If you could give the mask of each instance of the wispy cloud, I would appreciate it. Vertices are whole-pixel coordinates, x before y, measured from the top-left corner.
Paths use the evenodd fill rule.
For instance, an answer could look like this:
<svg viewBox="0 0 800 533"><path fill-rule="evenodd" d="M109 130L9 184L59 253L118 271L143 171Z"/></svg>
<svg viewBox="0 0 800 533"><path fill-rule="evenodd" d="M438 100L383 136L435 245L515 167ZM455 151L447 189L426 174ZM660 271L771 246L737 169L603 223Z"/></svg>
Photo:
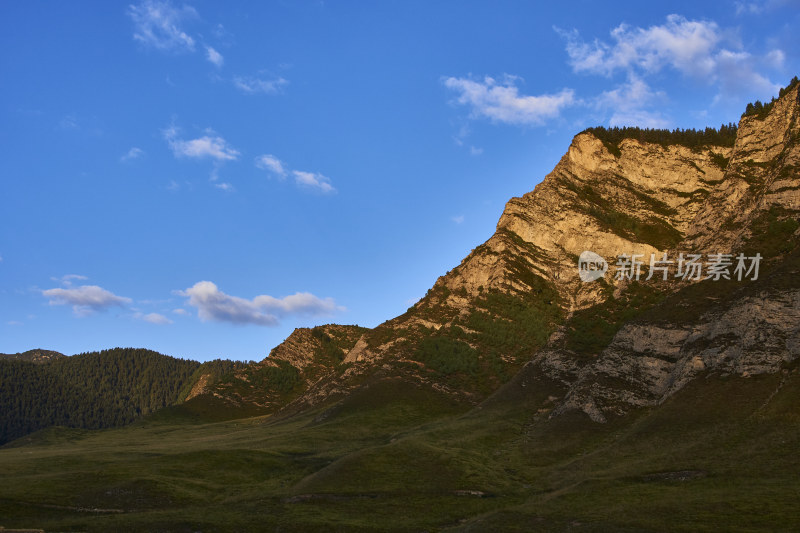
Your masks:
<svg viewBox="0 0 800 533"><path fill-rule="evenodd" d="M12 321L7 321L6 324L10 326L22 326L23 324L23 322L15 320L10 320Z"/></svg>
<svg viewBox="0 0 800 533"><path fill-rule="evenodd" d="M781 50L771 50L763 56L756 55L742 49L741 44L731 37L732 33L721 29L714 21L690 20L682 16L674 14L667 16L665 23L644 28L622 24L611 30L610 41L595 40L591 42L584 41L576 30L567 31L557 28L553 28L566 40L566 49L573 71L577 73L589 73L610 77L620 71L628 77L635 76L640 78L657 74L667 69L709 84L717 84L720 88L720 96L753 91L769 94L779 88L761 72L762 67L780 64L784 55Z"/></svg>
<svg viewBox="0 0 800 533"><path fill-rule="evenodd" d="M255 164L257 168L268 171L278 177L285 178L287 174L286 166L280 159L270 154L259 155L255 160Z"/></svg>
<svg viewBox="0 0 800 533"><path fill-rule="evenodd" d="M660 91L654 91L640 78L632 74L627 82L613 89L602 93L594 99L594 105L598 109L612 114L609 122L611 126L634 126L654 128L667 128L671 122L658 110L667 99L666 94Z"/></svg>
<svg viewBox="0 0 800 533"><path fill-rule="evenodd" d="M197 13L192 7L184 5L180 8L176 8L168 1L146 0L136 5L129 5L127 13L134 25L134 39L146 46L164 51L195 51L195 40L183 30L182 26L185 21L197 17Z"/></svg>
<svg viewBox="0 0 800 533"><path fill-rule="evenodd" d="M321 299L309 293L297 293L280 299L267 295L260 295L250 300L229 295L221 291L212 281L202 281L183 291L178 291L179 294L188 298L188 305L195 307L201 320L224 322L239 324L252 324L266 326L278 326L281 317L289 315L328 315L344 309L329 298Z"/></svg>
<svg viewBox="0 0 800 533"><path fill-rule="evenodd" d="M280 77L272 79L263 79L252 77L243 77L237 76L233 78L234 86L246 94L255 94L257 93L272 94L278 93L283 87L289 83L286 79Z"/></svg>
<svg viewBox="0 0 800 533"><path fill-rule="evenodd" d="M567 42L566 49L570 59L570 64L575 72L588 72L597 74L610 75L615 71L637 68L647 72L658 72L666 66L670 66L686 74L697 76L704 76L713 73L715 63L713 55L722 39L721 31L715 22L690 20L678 15L669 15L665 24L652 26L648 28L632 27L623 23L610 32L613 43L609 44L599 40L589 43L582 41L576 29L568 32L555 28Z"/></svg>
<svg viewBox="0 0 800 533"><path fill-rule="evenodd" d="M119 159L124 162L140 158L144 155L144 151L137 147L133 147Z"/></svg>
<svg viewBox="0 0 800 533"><path fill-rule="evenodd" d="M470 136L471 130L469 124L462 118L463 122L459 127L455 135L453 135L453 140L456 145L460 147L465 145L465 140Z"/></svg>
<svg viewBox="0 0 800 533"><path fill-rule="evenodd" d="M487 118L494 122L498 122L517 125L542 125L546 120L558 117L563 109L575 103L574 92L570 89L564 89L558 93L538 95L522 95L516 85L521 79L517 77L507 75L500 81L488 76L480 80L465 78L449 77L443 80L445 87L459 94L454 102L470 107L470 118Z"/></svg>
<svg viewBox="0 0 800 533"><path fill-rule="evenodd" d="M227 182L223 182L219 183L215 183L214 186L217 188L226 192L233 192L235 189L232 184L231 184Z"/></svg>
<svg viewBox="0 0 800 533"><path fill-rule="evenodd" d="M229 32L226 29L223 24L219 23L213 28L212 33L216 38L221 40L228 39L230 36Z"/></svg>
<svg viewBox="0 0 800 533"><path fill-rule="evenodd" d="M210 46L206 46L207 56L207 60L213 64L218 68L223 66L224 62L224 57L216 50Z"/></svg>
<svg viewBox="0 0 800 533"><path fill-rule="evenodd" d="M180 139L178 136L179 131L176 127L171 126L163 131L164 137L176 157L205 158L211 158L218 161L233 160L237 159L241 153L229 146L225 139L217 135L211 130L207 130L207 134L196 139L188 140Z"/></svg>
<svg viewBox="0 0 800 533"><path fill-rule="evenodd" d="M177 308L172 310L172 313L177 314L175 315L185 316L189 315L189 312L182 308Z"/></svg>
<svg viewBox="0 0 800 533"><path fill-rule="evenodd" d="M329 178L319 173L294 170L292 173L298 186L326 194L336 193L336 189L331 184Z"/></svg>
<svg viewBox="0 0 800 533"><path fill-rule="evenodd" d="M457 224L462 224L465 220L465 216L463 215L452 216L451 219L452 221Z"/></svg>
<svg viewBox="0 0 800 533"><path fill-rule="evenodd" d="M721 50L716 58L717 69L715 79L719 88L719 92L715 98L717 100L745 95L760 95L764 98L777 94L781 87L779 83L774 83L765 75L760 72L762 66L769 65L783 57L783 51L773 51L764 56L756 56L746 52L735 52L727 50Z"/></svg>
<svg viewBox="0 0 800 533"><path fill-rule="evenodd" d="M60 121L58 125L60 129L65 130L74 130L79 129L79 124L77 116L75 113L71 113L63 117Z"/></svg>
<svg viewBox="0 0 800 533"><path fill-rule="evenodd" d="M288 165L275 156L270 154L264 154L255 158L255 167L266 171L282 180L289 174L293 176L295 184L300 188L310 191L326 194L332 194L337 192L328 177L320 173L296 170L290 170Z"/></svg>
<svg viewBox="0 0 800 533"><path fill-rule="evenodd" d="M49 299L49 305L71 305L76 316L86 316L96 312L104 310L114 306L122 306L131 303L131 299L119 296L96 285L85 285L75 288L55 288L42 291L43 296Z"/></svg>
<svg viewBox="0 0 800 533"><path fill-rule="evenodd" d="M83 275L73 274L68 274L59 278L57 277L51 277L50 279L59 283L67 287L71 286L73 281L84 281L88 279L88 277Z"/></svg>
<svg viewBox="0 0 800 533"><path fill-rule="evenodd" d="M171 324L174 322L165 316L155 312L146 314L138 312L133 315L135 319L144 321L152 324L161 325Z"/></svg>
<svg viewBox="0 0 800 533"><path fill-rule="evenodd" d="M757 1L735 1L735 11L736 15L756 15L784 7L794 5L796 8L798 4L798 0L761 0Z"/></svg>

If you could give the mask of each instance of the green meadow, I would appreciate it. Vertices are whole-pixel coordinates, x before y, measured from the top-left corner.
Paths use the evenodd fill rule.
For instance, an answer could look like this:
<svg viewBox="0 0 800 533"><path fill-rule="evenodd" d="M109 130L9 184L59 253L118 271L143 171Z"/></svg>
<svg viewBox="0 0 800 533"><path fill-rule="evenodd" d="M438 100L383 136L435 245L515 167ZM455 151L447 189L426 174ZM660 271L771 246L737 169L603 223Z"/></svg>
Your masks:
<svg viewBox="0 0 800 533"><path fill-rule="evenodd" d="M39 528L49 531L771 531L793 529L800 518L800 412L800 376L793 367L783 373L745 378L711 375L696 381L663 405L599 425L580 414L547 417L548 394L555 385L531 375L524 385L516 378L478 407L465 407L433 391L396 380L379 380L341 401L310 412L224 420L233 414L207 400L166 409L123 428L91 431L55 427L32 434L0 448L0 525L10 528Z"/></svg>

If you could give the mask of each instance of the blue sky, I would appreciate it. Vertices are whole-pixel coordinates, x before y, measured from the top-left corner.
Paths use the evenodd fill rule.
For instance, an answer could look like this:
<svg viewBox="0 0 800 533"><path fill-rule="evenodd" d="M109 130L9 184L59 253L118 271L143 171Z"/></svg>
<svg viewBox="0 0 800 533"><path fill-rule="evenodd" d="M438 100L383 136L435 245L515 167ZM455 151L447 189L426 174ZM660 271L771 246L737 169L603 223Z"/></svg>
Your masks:
<svg viewBox="0 0 800 533"><path fill-rule="evenodd" d="M118 346L146 347L172 355L203 360L219 357L260 360L296 327L334 322L372 327L406 310L443 274L492 234L507 199L530 191L554 167L576 133L594 124L695 128L736 121L749 100L768 99L800 71L800 2L773 0L750 2L630 2L608 7L594 1L565 4L524 2L388 1L150 2L5 2L0 9L0 353L42 347L70 354Z"/></svg>

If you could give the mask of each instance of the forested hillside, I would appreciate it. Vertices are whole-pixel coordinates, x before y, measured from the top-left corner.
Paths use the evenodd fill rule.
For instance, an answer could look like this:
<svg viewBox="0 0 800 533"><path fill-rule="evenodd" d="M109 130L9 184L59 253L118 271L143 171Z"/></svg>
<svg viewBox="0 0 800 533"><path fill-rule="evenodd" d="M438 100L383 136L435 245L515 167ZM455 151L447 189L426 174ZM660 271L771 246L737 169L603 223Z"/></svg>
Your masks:
<svg viewBox="0 0 800 533"><path fill-rule="evenodd" d="M120 426L131 422L138 417L177 402L180 392L200 365L197 361L178 359L145 349L117 348L114 349L57 358L39 364L19 359L0 358L0 444L40 429L54 425L93 429Z"/></svg>

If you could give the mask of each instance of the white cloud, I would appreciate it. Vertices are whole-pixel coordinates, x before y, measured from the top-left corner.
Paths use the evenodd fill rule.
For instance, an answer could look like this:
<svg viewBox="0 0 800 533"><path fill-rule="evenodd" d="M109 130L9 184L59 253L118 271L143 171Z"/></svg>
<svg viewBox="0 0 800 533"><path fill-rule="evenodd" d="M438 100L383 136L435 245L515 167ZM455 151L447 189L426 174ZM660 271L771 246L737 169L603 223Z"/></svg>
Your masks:
<svg viewBox="0 0 800 533"><path fill-rule="evenodd" d="M550 119L558 117L562 109L575 103L574 92L570 89L564 89L558 93L533 96L520 94L516 84L518 78L506 75L501 82L487 76L481 81L465 78L448 77L444 81L444 86L459 93L456 103L470 107L472 118L483 117L488 118L492 121L518 125L539 125Z"/></svg>
<svg viewBox="0 0 800 533"><path fill-rule="evenodd" d="M452 221L457 224L461 224L464 222L465 218L465 216L463 215L452 216L451 219Z"/></svg>
<svg viewBox="0 0 800 533"><path fill-rule="evenodd" d="M594 101L595 107L601 110L611 112L610 126L635 126L653 128L665 128L670 125L670 121L662 116L659 111L647 111L647 107L661 107L656 105L666 100L666 95L662 92L655 92L642 79L632 74L626 83L614 89L601 93Z"/></svg>
<svg viewBox="0 0 800 533"><path fill-rule="evenodd" d="M284 163L275 156L268 154L258 156L255 160L255 165L260 169L267 170L278 177L285 178L287 174L287 171Z"/></svg>
<svg viewBox="0 0 800 533"><path fill-rule="evenodd" d="M85 316L97 311L103 310L113 306L122 306L131 302L130 298L118 296L98 286L90 285L85 285L77 288L55 288L42 291L42 294L49 299L49 305L72 305L74 313L79 316Z"/></svg>
<svg viewBox="0 0 800 533"><path fill-rule="evenodd" d="M761 57L741 49L741 44L731 38L732 33L721 29L714 21L689 20L681 15L668 15L665 23L644 28L622 24L610 31L611 43L595 39L592 43L583 42L576 30L568 31L554 28L566 41L566 48L573 71L610 76L617 72L642 77L656 74L666 69L672 69L684 75L706 83L720 85L720 94L716 97L759 93L770 94L778 90L778 85L772 83L758 71L765 66L776 68L782 66L785 55L782 50L773 49Z"/></svg>
<svg viewBox="0 0 800 533"><path fill-rule="evenodd" d="M177 308L172 310L172 313L177 314L175 315L185 316L189 315L189 312L182 308Z"/></svg>
<svg viewBox="0 0 800 533"><path fill-rule="evenodd" d="M482 154L483 152L483 148L476 147L474 146L470 146L470 154L474 156L477 156Z"/></svg>
<svg viewBox="0 0 800 533"><path fill-rule="evenodd" d="M217 188L222 190L226 192L233 192L235 189L232 184L225 182L221 183L216 183L213 185Z"/></svg>
<svg viewBox="0 0 800 533"><path fill-rule="evenodd" d="M174 180L169 180L171 181L167 184L166 189L172 192L176 192L180 189L180 185Z"/></svg>
<svg viewBox="0 0 800 533"><path fill-rule="evenodd" d="M135 313L134 316L135 319L144 321L153 324L162 325L171 324L174 322L165 316L158 313L150 313L146 314L140 313Z"/></svg>
<svg viewBox="0 0 800 533"><path fill-rule="evenodd" d="M184 140L177 137L178 131L176 127L172 126L164 130L163 134L173 152L176 157L204 158L208 157L220 161L237 159L241 153L229 146L225 140L221 137L216 135L213 131L208 130L209 134L196 139L188 140Z"/></svg>
<svg viewBox="0 0 800 533"><path fill-rule="evenodd" d="M337 193L336 189L333 187L329 178L320 173L292 170L291 173L297 186L303 188L326 194ZM274 155L268 154L259 155L255 160L256 167L265 170L283 180L290 172L288 166Z"/></svg>
<svg viewBox="0 0 800 533"><path fill-rule="evenodd" d="M137 147L132 147L128 152L121 157L121 161L125 162L131 160L140 158L144 155L144 151Z"/></svg>
<svg viewBox="0 0 800 533"><path fill-rule="evenodd" d="M309 293L297 293L280 299L265 295L257 296L251 300L228 295L218 289L214 282L202 281L183 291L178 291L181 295L189 298L188 304L198 309L198 316L205 321L213 321L270 326L278 325L279 317L287 315L327 315L343 309L330 298L321 299Z"/></svg>
<svg viewBox="0 0 800 533"><path fill-rule="evenodd" d="M221 67L224 63L224 57L216 50L210 46L206 46L207 54L207 60L213 64L217 67Z"/></svg>
<svg viewBox="0 0 800 533"><path fill-rule="evenodd" d="M197 13L192 7L184 5L180 9L176 8L168 1L146 0L136 5L130 5L128 9L128 15L134 23L134 39L149 47L165 51L194 51L196 41L181 28L183 22L188 19L197 17Z"/></svg>
<svg viewBox="0 0 800 533"><path fill-rule="evenodd" d="M289 83L286 79L280 77L271 80L267 80L251 77L240 77L238 76L233 78L233 82L236 87L245 93L250 94L262 93L269 94L274 94L280 91L283 87Z"/></svg>
<svg viewBox="0 0 800 533"><path fill-rule="evenodd" d="M295 170L291 172L294 176L296 184L301 187L311 189L326 194L335 193L336 189L331 184L329 178L319 173L300 171Z"/></svg>
<svg viewBox="0 0 800 533"><path fill-rule="evenodd" d="M344 311L343 307L337 306L332 298L327 298L321 299L310 293L296 293L282 298L277 298L267 295L258 296L253 300L257 306L267 309L279 315L286 315L290 314L319 316L320 315L328 315L338 311Z"/></svg>
<svg viewBox="0 0 800 533"><path fill-rule="evenodd" d="M631 27L626 24L619 25L610 32L614 44L609 44L596 40L590 44L581 41L577 31L567 32L556 29L567 41L567 52L570 57L570 62L575 72L587 72L608 75L619 69L625 70L635 67L650 73L659 71L668 65L686 74L697 76L707 76L713 72L715 64L713 55L722 39L722 33L715 22L688 20L684 17L672 14L668 16L665 24L652 26L648 28Z"/></svg>
<svg viewBox="0 0 800 533"><path fill-rule="evenodd" d="M717 93L712 102L716 104L720 99L766 98L778 91L780 85L770 82L763 69L781 69L785 60L785 53L779 49L772 49L762 55L757 55L743 49L734 31L722 29L714 21L692 20L676 14L667 16L663 24L646 27L634 27L623 23L610 31L610 40L584 41L576 30L569 31L553 28L566 40L566 49L573 71L595 74L610 77L622 73L627 81L588 101L596 108L611 114L610 126L633 125L656 128L670 127L671 122L662 112L667 98L664 93L652 91L646 81L649 77L671 72L717 88Z"/></svg>

